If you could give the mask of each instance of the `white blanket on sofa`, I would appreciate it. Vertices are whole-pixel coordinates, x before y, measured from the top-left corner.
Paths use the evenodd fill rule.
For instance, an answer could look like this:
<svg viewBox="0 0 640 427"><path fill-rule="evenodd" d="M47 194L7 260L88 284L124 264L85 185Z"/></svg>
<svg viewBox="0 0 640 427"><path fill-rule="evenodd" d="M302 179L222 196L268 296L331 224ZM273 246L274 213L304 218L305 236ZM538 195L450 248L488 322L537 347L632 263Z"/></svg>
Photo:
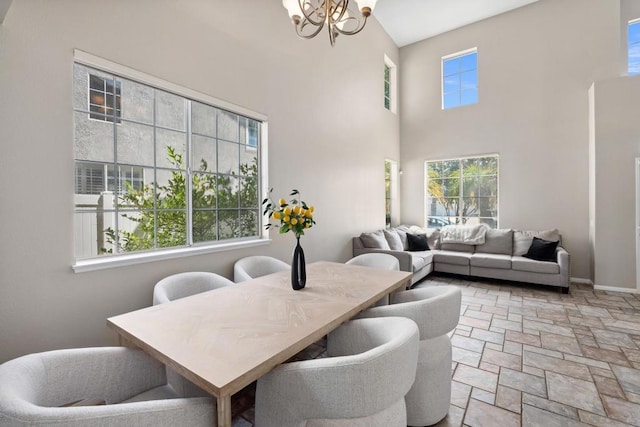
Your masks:
<svg viewBox="0 0 640 427"><path fill-rule="evenodd" d="M441 230L441 243L453 243L471 245L485 244L485 237L487 226L482 224L468 226L452 225L444 226Z"/></svg>

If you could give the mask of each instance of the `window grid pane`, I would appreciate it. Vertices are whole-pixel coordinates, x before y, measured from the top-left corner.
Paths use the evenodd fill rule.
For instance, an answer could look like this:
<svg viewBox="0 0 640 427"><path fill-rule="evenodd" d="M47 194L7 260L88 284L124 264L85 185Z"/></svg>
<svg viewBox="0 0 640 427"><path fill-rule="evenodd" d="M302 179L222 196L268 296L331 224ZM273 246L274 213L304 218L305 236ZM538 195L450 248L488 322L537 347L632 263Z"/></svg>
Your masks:
<svg viewBox="0 0 640 427"><path fill-rule="evenodd" d="M482 223L494 228L498 226L498 156L486 156L484 157L458 159L454 160L427 162L425 167L427 184L426 205L426 216L425 223L427 227L440 227L451 224L478 224Z"/></svg>
<svg viewBox="0 0 640 427"><path fill-rule="evenodd" d="M442 60L442 109L448 109L478 103L478 98L477 51L472 52Z"/></svg>
<svg viewBox="0 0 640 427"><path fill-rule="evenodd" d="M74 108L76 122L75 203L76 207L75 224L76 259L186 246L229 239L259 237L261 219L258 156L260 144L261 122L159 89L75 64ZM133 108L125 121L121 119L122 103Z"/></svg>

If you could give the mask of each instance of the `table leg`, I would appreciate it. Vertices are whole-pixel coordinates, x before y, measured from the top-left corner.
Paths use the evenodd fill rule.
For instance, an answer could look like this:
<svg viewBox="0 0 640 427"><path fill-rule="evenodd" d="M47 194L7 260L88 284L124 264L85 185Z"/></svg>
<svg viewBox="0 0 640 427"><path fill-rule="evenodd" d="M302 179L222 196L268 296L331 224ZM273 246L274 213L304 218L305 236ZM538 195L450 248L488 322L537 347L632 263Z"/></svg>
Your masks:
<svg viewBox="0 0 640 427"><path fill-rule="evenodd" d="M232 427L231 402L231 395L223 396L217 398L217 409L218 423L218 427Z"/></svg>

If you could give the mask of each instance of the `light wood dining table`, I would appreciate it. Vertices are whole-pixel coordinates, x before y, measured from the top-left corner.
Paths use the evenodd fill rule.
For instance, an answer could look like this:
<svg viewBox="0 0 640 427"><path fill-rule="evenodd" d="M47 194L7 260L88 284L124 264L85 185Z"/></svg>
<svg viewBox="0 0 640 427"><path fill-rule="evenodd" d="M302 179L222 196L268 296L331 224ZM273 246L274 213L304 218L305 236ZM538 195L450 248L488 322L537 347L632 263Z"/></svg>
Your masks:
<svg viewBox="0 0 640 427"><path fill-rule="evenodd" d="M231 396L307 347L391 292L403 289L409 284L412 274L408 272L382 270L374 268L328 262L317 262L307 265L307 280L305 289L295 291L291 288L289 271L275 273L245 282L109 318L106 323L119 335L122 344L137 346L156 359L170 367L217 399L218 427L231 427Z"/></svg>

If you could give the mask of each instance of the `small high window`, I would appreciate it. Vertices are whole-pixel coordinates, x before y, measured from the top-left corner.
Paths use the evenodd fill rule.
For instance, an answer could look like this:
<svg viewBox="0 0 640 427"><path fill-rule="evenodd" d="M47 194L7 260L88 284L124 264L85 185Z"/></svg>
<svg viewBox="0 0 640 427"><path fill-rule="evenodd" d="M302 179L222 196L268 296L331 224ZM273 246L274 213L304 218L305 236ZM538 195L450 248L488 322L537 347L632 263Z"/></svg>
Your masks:
<svg viewBox="0 0 640 427"><path fill-rule="evenodd" d="M628 25L627 35L628 51L628 74L633 75L640 74L640 19L636 20L630 21Z"/></svg>
<svg viewBox="0 0 640 427"><path fill-rule="evenodd" d="M442 108L446 109L478 103L478 82L477 49L473 49L458 53L442 58Z"/></svg>
<svg viewBox="0 0 640 427"><path fill-rule="evenodd" d="M395 64L385 55L384 58L384 108L394 113L396 112L397 108L397 72Z"/></svg>

